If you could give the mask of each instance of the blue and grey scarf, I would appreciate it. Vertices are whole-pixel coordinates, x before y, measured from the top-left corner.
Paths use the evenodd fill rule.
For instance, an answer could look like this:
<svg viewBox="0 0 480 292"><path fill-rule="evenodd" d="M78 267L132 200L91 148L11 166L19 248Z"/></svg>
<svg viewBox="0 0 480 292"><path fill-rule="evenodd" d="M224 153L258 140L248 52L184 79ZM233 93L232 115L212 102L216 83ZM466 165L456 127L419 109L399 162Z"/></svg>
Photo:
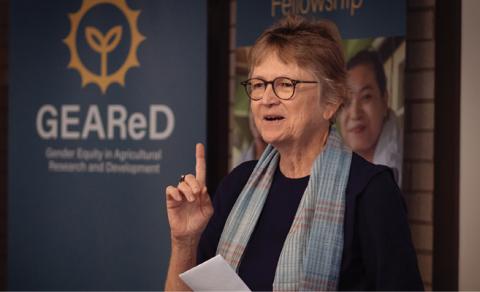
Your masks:
<svg viewBox="0 0 480 292"><path fill-rule="evenodd" d="M307 290L337 290L343 247L343 229L345 202L345 192L350 168L352 153L343 143L339 134L332 127L325 147L321 154L315 159L310 178L283 246L277 266L273 286L273 290L288 290L292 291ZM268 194L279 159L279 153L270 144L262 155L236 202L228 218L218 245L217 254L221 254L237 272L244 251L262 210L266 198Z"/></svg>

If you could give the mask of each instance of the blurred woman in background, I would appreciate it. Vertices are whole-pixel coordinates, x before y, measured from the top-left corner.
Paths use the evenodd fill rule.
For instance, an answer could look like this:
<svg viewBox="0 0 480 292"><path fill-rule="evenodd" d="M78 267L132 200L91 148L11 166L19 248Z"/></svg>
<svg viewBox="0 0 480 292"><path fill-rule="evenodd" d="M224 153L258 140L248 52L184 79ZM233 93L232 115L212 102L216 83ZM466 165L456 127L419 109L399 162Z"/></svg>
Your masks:
<svg viewBox="0 0 480 292"><path fill-rule="evenodd" d="M338 119L342 135L346 144L351 147L353 151L359 154L367 160L375 164L385 165L391 168L398 184L401 186L403 150L403 135L400 129L396 115L388 106L388 95L385 71L378 55L375 51L363 50L352 57L347 64L348 76L348 85L351 93L347 97Z"/></svg>

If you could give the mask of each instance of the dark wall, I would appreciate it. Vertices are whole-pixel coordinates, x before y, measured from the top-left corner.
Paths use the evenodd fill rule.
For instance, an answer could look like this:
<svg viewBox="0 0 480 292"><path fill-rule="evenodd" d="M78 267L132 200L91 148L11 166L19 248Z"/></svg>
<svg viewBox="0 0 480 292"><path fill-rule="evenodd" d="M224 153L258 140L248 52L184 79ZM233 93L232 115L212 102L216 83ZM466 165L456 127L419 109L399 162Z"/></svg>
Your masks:
<svg viewBox="0 0 480 292"><path fill-rule="evenodd" d="M8 111L8 84L7 80L8 62L7 44L8 34L8 0L0 0L0 157L0 240L0 289L5 291L6 287L7 238L6 230L7 220L7 169L8 161L7 147Z"/></svg>

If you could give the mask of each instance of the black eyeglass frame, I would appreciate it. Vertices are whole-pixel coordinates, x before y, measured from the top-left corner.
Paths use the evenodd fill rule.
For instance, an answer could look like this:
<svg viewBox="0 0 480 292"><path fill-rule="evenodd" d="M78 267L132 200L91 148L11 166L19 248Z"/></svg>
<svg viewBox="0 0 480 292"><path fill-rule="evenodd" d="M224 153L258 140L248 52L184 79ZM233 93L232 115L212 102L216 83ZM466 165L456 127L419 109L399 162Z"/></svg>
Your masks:
<svg viewBox="0 0 480 292"><path fill-rule="evenodd" d="M284 100L289 100L293 97L295 93L296 85L302 83L308 83L312 84L315 83L320 83L317 81L311 81L297 80L282 76L281 76L269 81L267 81L261 78L251 78L241 82L239 83L244 86L246 92L248 97L252 100L256 101L260 100L264 97L263 96L259 98L252 98L252 97L249 92L247 87L250 81L253 80L259 80L263 82L265 87L265 92L269 83L272 87L274 93L279 99ZM292 82L293 86L293 90L291 96L287 98L283 98L278 95L275 89L274 82L279 79L286 79Z"/></svg>

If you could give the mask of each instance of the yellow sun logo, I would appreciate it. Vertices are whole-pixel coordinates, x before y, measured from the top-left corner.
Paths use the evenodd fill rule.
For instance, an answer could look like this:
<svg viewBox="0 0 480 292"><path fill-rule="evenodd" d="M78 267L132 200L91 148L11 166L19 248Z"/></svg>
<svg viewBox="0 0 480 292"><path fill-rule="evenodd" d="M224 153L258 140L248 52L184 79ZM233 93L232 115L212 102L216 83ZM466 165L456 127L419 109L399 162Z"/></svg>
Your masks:
<svg viewBox="0 0 480 292"><path fill-rule="evenodd" d="M69 14L71 29L70 33L63 41L68 47L70 51L70 61L67 67L72 69L76 69L80 73L83 87L91 83L97 84L101 90L104 95L111 84L117 83L125 87L125 75L129 69L140 66L137 56L137 50L141 42L146 39L138 30L137 22L140 11L135 11L129 8L125 0L84 0L79 10L75 13ZM119 69L109 75L107 71L108 65L108 54L114 50L120 43L122 36L122 26L119 25L112 28L104 35L96 28L92 26L87 26L85 30L85 36L87 43L93 50L99 54L101 62L100 67L99 74L94 73L84 66L79 55L76 42L79 25L81 20L89 10L100 4L110 4L118 8L126 16L131 33L131 40L128 55L125 61Z"/></svg>

